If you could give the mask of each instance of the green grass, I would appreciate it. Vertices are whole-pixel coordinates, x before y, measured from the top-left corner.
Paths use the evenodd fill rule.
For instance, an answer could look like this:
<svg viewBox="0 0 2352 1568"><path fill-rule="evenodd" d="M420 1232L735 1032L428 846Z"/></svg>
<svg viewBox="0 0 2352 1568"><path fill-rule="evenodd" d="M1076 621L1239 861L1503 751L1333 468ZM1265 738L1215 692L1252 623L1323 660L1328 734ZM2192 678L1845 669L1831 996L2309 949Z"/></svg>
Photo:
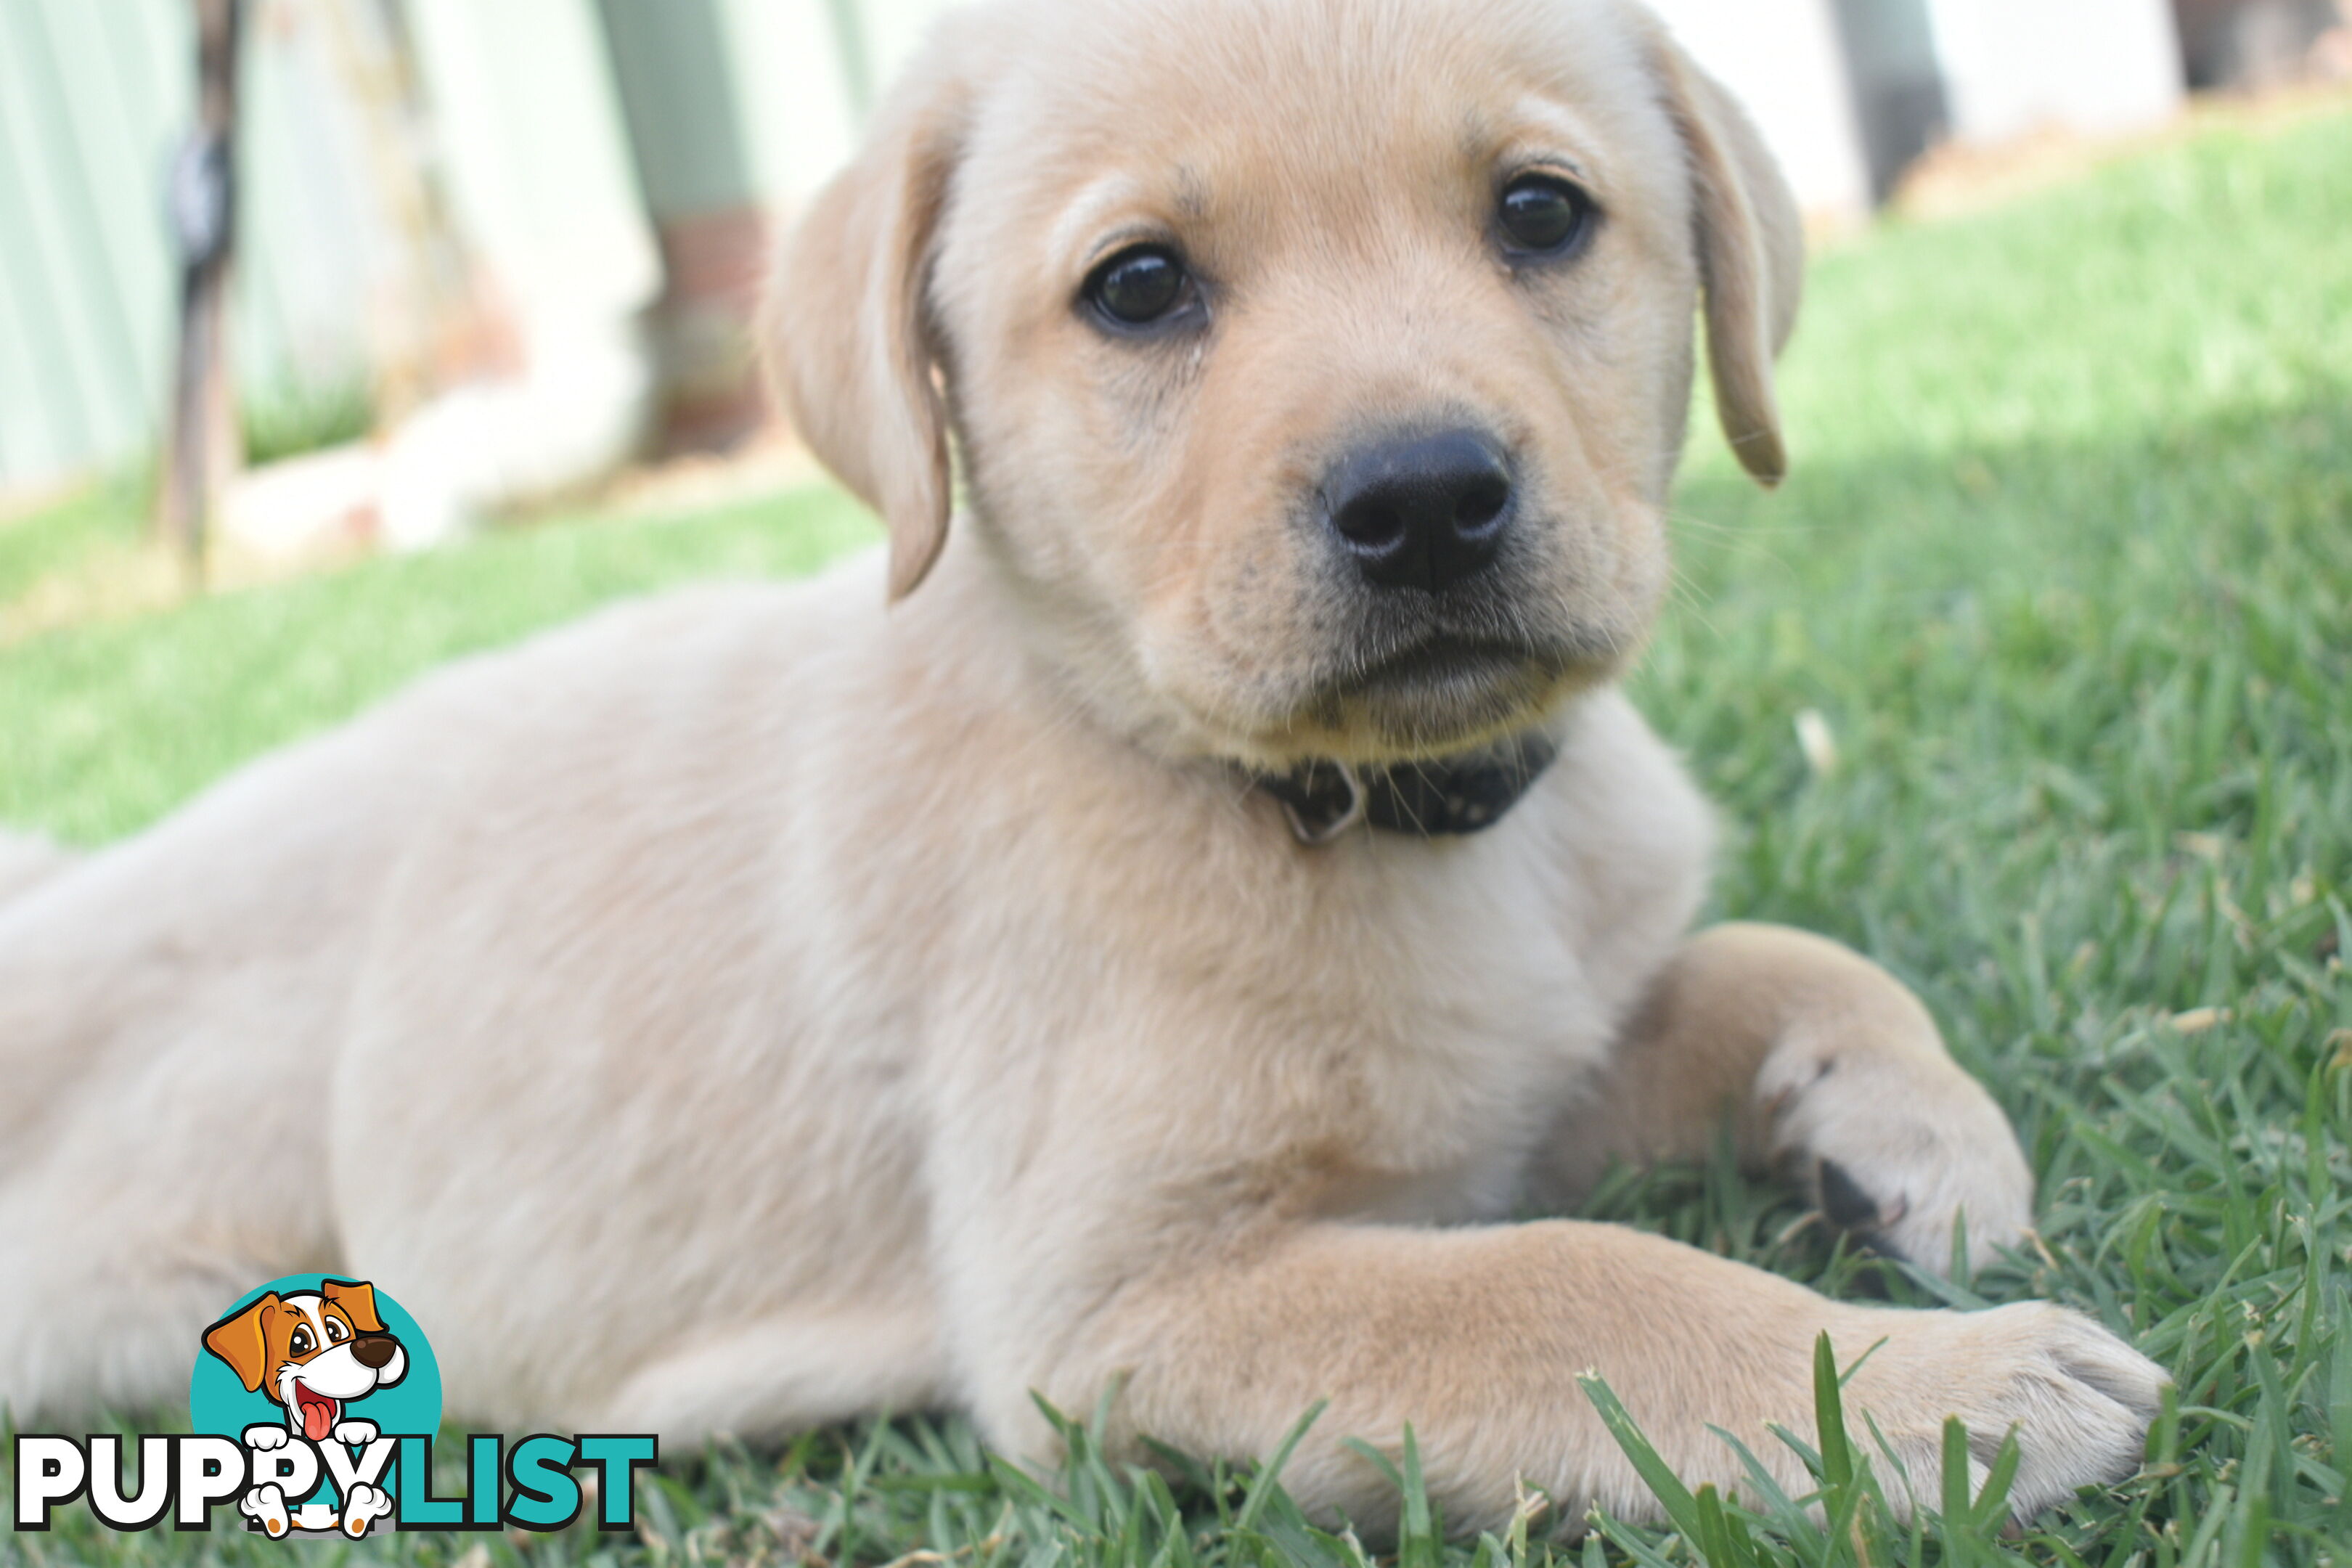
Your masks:
<svg viewBox="0 0 2352 1568"><path fill-rule="evenodd" d="M374 423L373 395L362 377L315 385L291 382L247 392L239 408L239 424L246 462L257 465L365 438Z"/></svg>
<svg viewBox="0 0 2352 1568"><path fill-rule="evenodd" d="M1678 499L1684 590L1636 683L1646 710L1689 753L1731 823L1718 908L1839 935L1890 964L1929 1000L1959 1057L1996 1088L2040 1170L2046 1250L1944 1287L1831 1246L1785 1195L1702 1170L1623 1174L1591 1207L1846 1293L1969 1304L2050 1295L2094 1311L2173 1369L2180 1387L2143 1474L2003 1538L1980 1500L1948 1494L1951 1517L1900 1530L1885 1514L1867 1432L1840 1433L1832 1378L1814 1431L1827 1530L1795 1505L1661 1492L1685 1522L1673 1532L1609 1527L1578 1548L1547 1547L1540 1516L1490 1542L1450 1541L1424 1507L1407 1507L1401 1565L1538 1561L1751 1563L2352 1564L2352 116L2258 131L2222 129L1977 217L1883 230L1820 261L1783 385L1797 471L1778 497L1754 493L1702 442ZM422 666L630 587L700 573L793 570L856 532L839 503L816 497L691 521L553 528L135 620L48 632L0 650L0 816L94 841L146 821L247 753L334 718ZM1057 1490L982 1453L961 1424L910 1419L810 1436L781 1458L722 1451L649 1482L638 1539L553 1538L520 1554L678 1563L887 1560L919 1547L970 1563L1353 1561L1255 1476L1180 1465L1176 1488L1105 1461L1079 1428ZM0 1547L0 1560L189 1559L196 1549L162 1538L116 1542L82 1526ZM59 535L97 526L70 513L0 539L0 611ZM1810 766L1793 728L1810 709L1835 736L1837 766ZM406 1536L368 1553L439 1562L470 1542ZM218 1533L200 1546L220 1559L277 1562L278 1548Z"/></svg>

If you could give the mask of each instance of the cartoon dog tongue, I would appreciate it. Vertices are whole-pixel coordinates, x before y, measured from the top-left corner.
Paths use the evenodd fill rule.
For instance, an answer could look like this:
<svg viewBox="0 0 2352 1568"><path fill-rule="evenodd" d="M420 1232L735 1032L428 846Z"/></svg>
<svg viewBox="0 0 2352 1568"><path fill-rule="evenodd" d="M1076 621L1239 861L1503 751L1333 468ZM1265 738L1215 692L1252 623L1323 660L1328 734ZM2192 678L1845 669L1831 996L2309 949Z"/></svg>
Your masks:
<svg viewBox="0 0 2352 1568"><path fill-rule="evenodd" d="M297 1400L305 1436L314 1443L325 1441L332 1427L337 1402L315 1394L305 1385L298 1384L296 1387Z"/></svg>

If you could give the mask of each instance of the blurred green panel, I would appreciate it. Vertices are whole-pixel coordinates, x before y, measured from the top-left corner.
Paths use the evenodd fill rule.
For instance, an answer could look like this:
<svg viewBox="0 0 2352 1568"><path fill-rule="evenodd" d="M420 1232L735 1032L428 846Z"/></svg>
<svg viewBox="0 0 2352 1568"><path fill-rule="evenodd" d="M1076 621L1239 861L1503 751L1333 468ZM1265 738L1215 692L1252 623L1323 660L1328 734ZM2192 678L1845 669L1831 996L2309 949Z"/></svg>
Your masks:
<svg viewBox="0 0 2352 1568"><path fill-rule="evenodd" d="M0 487L33 486L134 455L152 437L167 367L173 280L162 216L161 182L190 94L184 70L159 71L162 62L188 58L190 27L183 6L171 0L0 0Z"/></svg>
<svg viewBox="0 0 2352 1568"><path fill-rule="evenodd" d="M652 216L658 222L739 206L753 199L755 193L728 57L730 43L719 0L601 0L617 83L626 114L635 163Z"/></svg>
<svg viewBox="0 0 2352 1568"><path fill-rule="evenodd" d="M27 155L10 115L0 107L0 487L33 485L66 462L77 443L61 415L49 384L62 353L50 342L47 288L30 238L36 216L26 198L26 183L22 169ZM12 16L23 0L0 0L0 101L11 99Z"/></svg>
<svg viewBox="0 0 2352 1568"><path fill-rule="evenodd" d="M659 223L747 206L788 207L846 156L867 90L867 60L861 0L600 0L648 209Z"/></svg>
<svg viewBox="0 0 2352 1568"><path fill-rule="evenodd" d="M103 454L110 434L107 348L98 319L104 308L102 244L90 221L86 203L73 196L76 158L48 43L45 0L10 0L5 15L8 37L0 47L0 122L9 143L10 163L5 177L14 195L7 240L24 265L10 282L24 290L19 316L27 324L43 396L67 457Z"/></svg>
<svg viewBox="0 0 2352 1568"><path fill-rule="evenodd" d="M131 431L142 437L153 429L162 404L152 395L167 375L173 268L157 186L190 92L184 79L159 96L135 53L142 37L184 47L184 6L169 0L112 0L99 5L81 0L46 0L46 13L79 158L79 185L102 249L102 281L111 308L105 313L123 363L110 391L123 399Z"/></svg>

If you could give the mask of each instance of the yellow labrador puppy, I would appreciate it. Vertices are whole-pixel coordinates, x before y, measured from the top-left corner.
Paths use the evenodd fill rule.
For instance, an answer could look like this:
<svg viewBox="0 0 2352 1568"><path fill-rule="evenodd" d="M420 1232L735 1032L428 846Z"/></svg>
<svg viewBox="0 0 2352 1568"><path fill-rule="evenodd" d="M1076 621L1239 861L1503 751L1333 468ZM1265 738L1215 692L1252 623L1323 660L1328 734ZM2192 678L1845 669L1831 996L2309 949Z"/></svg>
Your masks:
<svg viewBox="0 0 2352 1568"><path fill-rule="evenodd" d="M639 605L440 674L352 726L257 763L151 832L19 890L0 922L0 1394L19 1415L172 1395L209 1320L256 1279L301 1268L364 1273L430 1324L455 1413L492 1426L764 1435L884 1407L958 1406L1013 1451L1050 1446L1030 1391L1080 1411L1118 1382L1118 1426L1213 1455L1262 1455L1315 1399L1332 1402L1288 1473L1308 1504L1375 1520L1394 1502L1343 1436L1394 1445L1410 1421L1450 1521L1494 1522L1521 1481L1636 1516L1651 1505L1574 1382L1597 1368L1687 1477L1735 1481L1727 1428L1794 1485L1772 1424L1806 1425L1814 1336L1864 1363L1848 1394L1923 1478L1953 1413L1987 1446L2020 1430L2020 1514L2134 1468L2163 1374L2098 1324L2043 1303L1969 1314L1851 1305L1667 1240L1594 1223L1509 1223L1521 1202L1567 1203L1608 1160L1703 1155L1728 1113L1743 1155L1795 1169L1837 1217L1932 1269L2023 1236L2032 1180L2004 1119L1895 981L1826 941L1752 925L1687 935L1710 855L1707 810L1613 682L1653 622L1667 574L1664 520L1703 315L1718 408L1741 460L1768 483L1783 468L1769 366L1796 306L1801 249L1790 197L1741 113L1627 0L1005 0L943 31L786 249L772 314L782 389L816 451L888 520L888 552L803 585L715 587Z"/></svg>

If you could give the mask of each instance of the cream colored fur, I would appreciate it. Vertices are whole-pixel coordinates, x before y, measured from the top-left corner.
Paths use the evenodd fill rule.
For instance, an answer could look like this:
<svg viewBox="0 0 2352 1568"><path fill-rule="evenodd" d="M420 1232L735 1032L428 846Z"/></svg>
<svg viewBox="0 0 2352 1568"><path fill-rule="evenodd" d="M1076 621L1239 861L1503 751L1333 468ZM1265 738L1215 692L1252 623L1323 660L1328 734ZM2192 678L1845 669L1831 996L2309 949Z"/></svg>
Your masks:
<svg viewBox="0 0 2352 1568"><path fill-rule="evenodd" d="M0 831L0 902L8 900L64 869L73 860L69 852L44 839Z"/></svg>
<svg viewBox="0 0 2352 1568"><path fill-rule="evenodd" d="M1724 427L1761 479L1783 468L1769 362L1795 311L1798 241L1789 196L1741 116L1638 9L1604 0L1009 0L944 34L789 248L774 310L782 385L817 451L889 517L893 547L801 585L703 588L634 605L444 671L342 730L258 762L159 826L0 903L0 1398L24 1421L177 1396L205 1323L257 1280L310 1268L371 1278L428 1327L455 1416L489 1429L658 1430L672 1451L717 1431L763 1436L884 1407L958 1406L1013 1451L1049 1449L1030 1391L1081 1412L1122 1379L1118 1424L1206 1455L1263 1455L1314 1399L1333 1401L1288 1474L1306 1502L1374 1523L1394 1505L1345 1436L1393 1447L1410 1421L1449 1521L1493 1523L1523 1479L1579 1510L1654 1511L1574 1382L1597 1368L1692 1479L1738 1478L1721 1426L1795 1484L1769 1425L1807 1426L1814 1335L1867 1362L1849 1391L1924 1480L1949 1413L1989 1443L2019 1428L2021 1514L2134 1466L2163 1374L2089 1319L2038 1303L1968 1315L1845 1304L1675 1243L1600 1224L1510 1221L1525 1201L1571 1202L1610 1159L1703 1155L1726 1113L1750 1163L1843 1170L1887 1244L1941 1268L1961 1214L1977 1257L2025 1237L2032 1180L2003 1119L1894 979L1819 938L1738 925L1686 938L1708 868L1709 815L1678 764L1611 683L1652 620L1665 578L1663 519L1704 309ZM1350 606L1300 500L1354 431L1433 410L1485 420L1512 444L1524 482L1512 635L1569 655L1389 700L1364 688ZM1433 754L1534 724L1560 740L1560 759L1498 827L1434 842L1363 831L1308 850L1234 764ZM1215 281L1210 332L1177 348L1110 342L1072 307L1082 276L1123 228L1171 233ZM1590 253L1549 272L1503 267L1486 228L1496 181L1526 159L1570 160L1607 215ZM950 522L951 429L972 504Z"/></svg>

